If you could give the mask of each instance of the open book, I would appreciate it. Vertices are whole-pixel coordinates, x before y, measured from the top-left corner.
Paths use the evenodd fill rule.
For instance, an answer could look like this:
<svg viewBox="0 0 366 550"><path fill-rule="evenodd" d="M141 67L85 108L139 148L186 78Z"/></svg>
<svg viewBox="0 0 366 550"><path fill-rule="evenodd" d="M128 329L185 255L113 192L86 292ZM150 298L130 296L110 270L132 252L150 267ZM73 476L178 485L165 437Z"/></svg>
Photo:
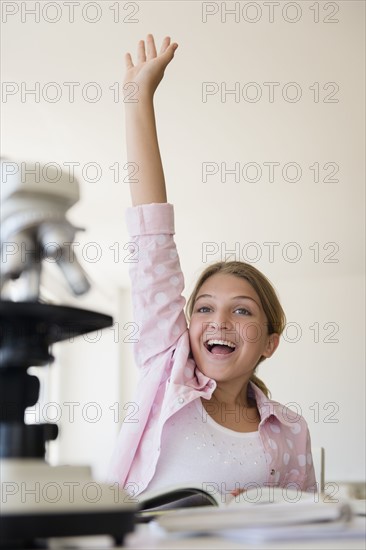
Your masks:
<svg viewBox="0 0 366 550"><path fill-rule="evenodd" d="M290 517L306 505L305 509L312 517L319 512L323 515L327 512L329 519L333 519L340 511L330 499L317 493L305 493L292 488L266 487L255 487L235 496L229 493L224 494L219 491L216 484L207 484L203 486L173 486L162 491L144 492L139 497L139 511L137 515L140 521L148 521L154 518L167 515L169 511L179 509L180 516L183 522L185 515L212 513L207 507L215 507L229 512L232 517L237 511L240 515L244 507L247 514L257 514L258 507L263 509L264 505L276 504L285 506L281 513L285 512L286 516ZM320 504L314 507L310 504ZM194 511L189 509L195 507ZM178 517L175 513L174 517Z"/></svg>
<svg viewBox="0 0 366 550"><path fill-rule="evenodd" d="M203 506L195 508L185 508L167 511L157 510L149 512L155 514L154 520L151 525L156 532L165 534L172 533L187 535L208 534L218 535L235 540L255 543L271 540L357 537L364 536L364 529L359 526L354 527L352 508L348 502L332 501L325 496L311 493L299 493L295 490L264 487L259 495L259 489L252 489L236 497L231 498L230 502L223 504L216 499L216 506Z"/></svg>
<svg viewBox="0 0 366 550"><path fill-rule="evenodd" d="M162 491L147 491L138 496L139 504L139 511L138 516L140 520L148 521L160 513L166 511L180 508L184 508L208 506L221 506L220 494L215 494L217 491L204 490L202 486L191 485L191 486L182 485L180 486L174 486L166 488Z"/></svg>

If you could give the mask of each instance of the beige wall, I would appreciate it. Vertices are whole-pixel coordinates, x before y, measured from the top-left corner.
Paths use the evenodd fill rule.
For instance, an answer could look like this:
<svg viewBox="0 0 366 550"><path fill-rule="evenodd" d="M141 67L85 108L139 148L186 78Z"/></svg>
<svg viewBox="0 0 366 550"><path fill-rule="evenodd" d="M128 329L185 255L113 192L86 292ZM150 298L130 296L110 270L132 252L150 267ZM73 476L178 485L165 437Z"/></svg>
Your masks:
<svg viewBox="0 0 366 550"><path fill-rule="evenodd" d="M78 236L83 263L93 279L100 300L86 299L82 304L112 313L121 326L130 321L126 253L123 247L128 241L123 216L129 200L126 182L123 102L114 100L115 84L122 80L124 51L135 51L136 41L152 31L159 42L169 33L180 46L156 97L158 127L170 201L176 205L177 239L189 294L198 271L209 261L217 259L234 249L239 259L251 260L271 278L279 292L290 322L286 336L275 356L260 371L276 399L299 407L308 421L315 446L325 446L327 480L362 480L365 472L364 259L364 65L364 3L359 1L317 2L211 2L120 2L119 22L114 22L113 1L94 3L82 2L75 9L73 24L64 1L40 14L39 23L27 12L35 2L3 2L3 38L2 79L10 93L2 97L3 154L10 159L59 163L65 171L69 162L80 162L74 173L82 180L82 200L73 209L69 217L88 231ZM110 408L118 398L122 404L130 402L135 381L130 350L126 344L114 344L111 330L101 344L85 344L61 350L58 359L65 364L53 389L61 402L71 399L85 403L98 400L103 404L105 424L80 423L79 427L69 426L54 455L58 460L92 462L99 476L106 464L118 426L109 420ZM97 243L101 258L94 263L87 257L89 242ZM121 182L114 182L111 166L119 162ZM40 91L39 103L25 91L38 86ZM68 82L76 82L74 103L70 101ZM93 183L93 167L87 163L97 163L101 176ZM238 174L224 180L224 168L240 170ZM268 163L279 163L270 182ZM239 12L225 17L224 8L233 9L237 5ZM96 89L101 93L100 101L92 102ZM254 178L257 170L262 170L259 181L246 181ZM203 170L214 172L204 181ZM55 92L62 93L58 101L52 102ZM256 103L252 101L256 92L262 96ZM223 93L234 89L238 95Z"/></svg>

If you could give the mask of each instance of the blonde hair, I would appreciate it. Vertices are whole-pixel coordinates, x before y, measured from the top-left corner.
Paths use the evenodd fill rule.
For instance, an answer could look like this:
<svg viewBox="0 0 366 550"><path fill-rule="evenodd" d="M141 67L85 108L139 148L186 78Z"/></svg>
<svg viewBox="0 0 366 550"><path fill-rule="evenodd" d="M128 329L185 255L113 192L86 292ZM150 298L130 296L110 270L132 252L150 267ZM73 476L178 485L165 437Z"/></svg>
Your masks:
<svg viewBox="0 0 366 550"><path fill-rule="evenodd" d="M201 274L196 284L192 293L187 302L186 313L188 320L190 320L198 292L206 280L213 275L220 273L220 274L233 275L247 280L256 292L260 300L262 307L267 319L268 334L276 333L280 335L284 330L286 323L286 319L285 314L275 290L270 281L257 269L250 264L236 261L229 261L225 262L217 262L207 267ZM263 381L253 373L250 379L267 397L271 396L269 390ZM255 367L266 358L262 356Z"/></svg>

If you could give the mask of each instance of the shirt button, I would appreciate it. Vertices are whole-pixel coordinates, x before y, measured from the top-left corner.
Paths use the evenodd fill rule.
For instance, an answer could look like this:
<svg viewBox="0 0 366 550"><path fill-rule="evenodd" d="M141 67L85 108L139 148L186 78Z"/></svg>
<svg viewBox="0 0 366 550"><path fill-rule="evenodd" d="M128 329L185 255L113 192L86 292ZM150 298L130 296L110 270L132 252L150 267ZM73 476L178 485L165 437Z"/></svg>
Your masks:
<svg viewBox="0 0 366 550"><path fill-rule="evenodd" d="M271 469L270 475L274 475L275 474L275 470L273 469Z"/></svg>
<svg viewBox="0 0 366 550"><path fill-rule="evenodd" d="M184 403L184 398L182 397L181 396L178 400L178 401L180 404Z"/></svg>

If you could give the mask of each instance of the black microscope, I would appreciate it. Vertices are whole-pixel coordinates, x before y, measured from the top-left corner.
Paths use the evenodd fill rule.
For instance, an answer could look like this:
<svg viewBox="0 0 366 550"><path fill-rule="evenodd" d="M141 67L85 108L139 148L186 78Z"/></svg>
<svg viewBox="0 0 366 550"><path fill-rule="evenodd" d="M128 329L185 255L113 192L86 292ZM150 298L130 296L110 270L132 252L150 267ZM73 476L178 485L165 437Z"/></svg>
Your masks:
<svg viewBox="0 0 366 550"><path fill-rule="evenodd" d="M127 493L113 485L94 483L88 466L50 466L45 461L46 443L57 438L58 429L56 424L25 424L24 417L25 409L36 404L39 397L40 382L36 376L28 374L28 367L49 365L53 360L51 352L52 345L112 325L112 317L94 311L45 303L40 299L40 287L43 261L50 257L60 267L74 295L86 293L90 286L85 273L70 249L77 229L65 217L66 212L79 198L79 186L76 178L61 173L51 165L33 163L34 171L23 171L25 164L2 159L1 164L1 232L0 373L0 434L1 486L0 546L2 550L37 548L47 548L47 538L110 535L118 545L122 543L125 535L133 530L135 505L130 504ZM99 490L98 499L85 499L85 488L93 484Z"/></svg>

